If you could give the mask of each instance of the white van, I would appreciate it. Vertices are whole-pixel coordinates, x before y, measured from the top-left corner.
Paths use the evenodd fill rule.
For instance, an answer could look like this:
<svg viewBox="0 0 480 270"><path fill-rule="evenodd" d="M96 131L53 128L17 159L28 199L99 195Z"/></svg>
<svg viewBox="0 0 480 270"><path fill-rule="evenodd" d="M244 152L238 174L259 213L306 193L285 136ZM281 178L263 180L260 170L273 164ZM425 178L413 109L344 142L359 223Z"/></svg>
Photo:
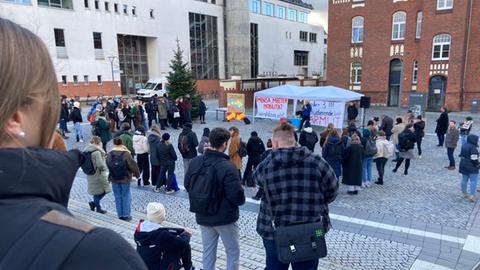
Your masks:
<svg viewBox="0 0 480 270"><path fill-rule="evenodd" d="M163 96L167 91L167 85L168 81L166 77L160 77L162 78L151 80L149 80L144 86L144 87L138 90L136 95L137 99L144 100L149 99L155 96L155 95L159 97Z"/></svg>

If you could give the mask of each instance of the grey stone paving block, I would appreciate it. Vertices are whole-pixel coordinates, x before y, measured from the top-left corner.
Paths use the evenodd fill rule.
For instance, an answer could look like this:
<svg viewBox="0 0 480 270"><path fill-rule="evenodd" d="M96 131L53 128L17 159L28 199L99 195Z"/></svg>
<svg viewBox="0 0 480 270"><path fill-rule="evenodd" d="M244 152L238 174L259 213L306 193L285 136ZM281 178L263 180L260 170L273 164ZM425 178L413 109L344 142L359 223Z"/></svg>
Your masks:
<svg viewBox="0 0 480 270"><path fill-rule="evenodd" d="M454 268L456 264L456 262L454 262L442 259L438 259L435 263L436 264L446 267L453 269L454 269Z"/></svg>
<svg viewBox="0 0 480 270"><path fill-rule="evenodd" d="M427 261L425 262L435 263L435 261L439 258L436 256L432 256L428 254L426 254L422 252L418 257L417 259L420 260Z"/></svg>

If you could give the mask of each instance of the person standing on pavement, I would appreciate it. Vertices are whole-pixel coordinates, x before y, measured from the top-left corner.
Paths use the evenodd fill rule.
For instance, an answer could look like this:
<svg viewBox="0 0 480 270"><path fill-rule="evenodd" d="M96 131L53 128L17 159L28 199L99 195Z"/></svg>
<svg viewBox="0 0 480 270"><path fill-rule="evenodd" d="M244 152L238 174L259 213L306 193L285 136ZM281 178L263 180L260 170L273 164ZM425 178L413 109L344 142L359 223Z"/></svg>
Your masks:
<svg viewBox="0 0 480 270"><path fill-rule="evenodd" d="M167 125L168 125L167 120L168 122L168 115L166 99L162 97L162 98L159 99L158 108L159 121L161 126L161 130L165 130Z"/></svg>
<svg viewBox="0 0 480 270"><path fill-rule="evenodd" d="M315 146L317 142L318 144L319 139L316 133L312 128L308 122L305 124L305 128L301 131L299 138L299 144L306 147L312 152L314 152ZM321 133L323 135L325 131ZM327 138L325 136L325 139L321 138L324 140ZM322 146L322 141L321 144Z"/></svg>
<svg viewBox="0 0 480 270"><path fill-rule="evenodd" d="M410 166L411 161L414 157L413 151L416 140L416 138L413 132L413 124L407 124L403 132L399 134L398 139L399 143L398 144L398 148L400 152L397 161L396 165L393 171L395 174L402 164L405 159L405 164L404 175L408 175L408 170Z"/></svg>
<svg viewBox="0 0 480 270"><path fill-rule="evenodd" d="M157 186L154 192L160 192L162 186L165 186L165 194L171 194L175 192L173 188L174 176L175 167L175 163L177 159L177 156L174 148L170 141L170 136L167 132L162 135L162 140L158 146L155 150L160 160L160 173L159 178L157 181Z"/></svg>
<svg viewBox="0 0 480 270"><path fill-rule="evenodd" d="M467 138L470 133L473 124L473 120L472 117L468 116L463 123L460 124L460 131L461 143L462 145L465 144Z"/></svg>
<svg viewBox="0 0 480 270"><path fill-rule="evenodd" d="M449 123L449 127L446 136L445 142L445 146L447 149L447 154L449 161L449 165L445 167L449 170L455 170L455 164L454 153L455 149L457 146L460 134L460 131L457 129L455 120L454 122L452 119Z"/></svg>
<svg viewBox="0 0 480 270"><path fill-rule="evenodd" d="M228 155L224 154L227 148L230 137L230 132L223 128L215 128L210 133L210 140L211 148L207 149L203 155L193 159L190 166L186 172L185 179L185 185L187 192L193 192L190 188L194 183L200 177L197 173L203 168L212 166L208 174L208 179L203 179L203 181L211 183L216 182L218 191L215 202L218 207L216 213L195 213L196 221L200 226L200 230L202 235L203 255L203 270L216 270L217 249L218 239L220 237L225 247L227 270L236 270L240 269L239 260L240 256L239 229L237 222L239 218L239 207L245 203L245 196L237 169L230 161Z"/></svg>
<svg viewBox="0 0 480 270"><path fill-rule="evenodd" d="M476 192L478 179L479 167L480 165L479 160L479 156L478 145L479 137L476 135L470 134L472 135L468 135L466 143L462 146L460 156L461 160L459 166L459 171L462 175L461 186L461 190L465 198L472 202L476 202ZM468 193L467 186L470 181L470 193Z"/></svg>
<svg viewBox="0 0 480 270"><path fill-rule="evenodd" d="M335 173L325 160L318 155L314 154L304 147L296 147L294 127L287 123L284 123L274 129L272 139L274 151L258 166L254 178L258 179L259 185L269 197L263 196L257 221L257 233L262 237L266 255L266 270L288 269L289 265L279 261L277 254L278 252L274 238L275 228L271 225L280 226L287 226L296 222L312 223L322 220L325 233L331 228L328 205L334 201L337 195L338 183ZM313 270L318 268L319 259L291 263L292 269Z"/></svg>
<svg viewBox="0 0 480 270"><path fill-rule="evenodd" d="M145 110L147 114L149 128L151 128L153 122L157 123L158 122L157 119L156 114L157 116L157 112L154 108L153 101L155 98L154 96L151 100L145 103Z"/></svg>
<svg viewBox="0 0 480 270"><path fill-rule="evenodd" d="M111 182L114 195L117 214L120 220L128 221L132 221L131 212L131 193L130 184L132 181L132 175L139 179L140 175L139 169L128 149L123 144L121 138L115 138L113 141L114 145L112 150L107 157L107 164L109 171L109 181Z"/></svg>
<svg viewBox="0 0 480 270"><path fill-rule="evenodd" d="M267 141L266 147L267 147L266 151L262 154L261 159L262 162L268 157L273 150L273 146L271 138L270 137ZM258 185L258 189L256 193L252 198L253 200L257 200L257 201L261 199L263 195L263 188L259 186Z"/></svg>
<svg viewBox="0 0 480 270"><path fill-rule="evenodd" d="M376 141L375 143L376 137L371 132L369 128L363 130L363 136L361 139L362 145L364 149L364 153L362 161L362 188L366 188L371 186L372 178L372 171L373 159L377 152Z"/></svg>
<svg viewBox="0 0 480 270"><path fill-rule="evenodd" d="M140 174L142 175L143 182L143 186L150 186L150 175L149 152L149 144L148 139L146 136L145 129L141 126L139 126L136 131L132 138L133 142L133 147L135 151ZM137 180L137 185L141 187L141 180L139 177Z"/></svg>
<svg viewBox="0 0 480 270"><path fill-rule="evenodd" d="M332 130L327 138L325 143L322 149L322 156L333 169L338 180L342 174L342 158L343 152L345 148L344 144L341 140L337 131L336 130Z"/></svg>
<svg viewBox="0 0 480 270"><path fill-rule="evenodd" d="M424 129L425 131L425 120L424 122L421 115L418 115L415 121L413 126L414 128L414 133L416 140L417 147L419 159L423 158L422 157L422 141L425 134Z"/></svg>
<svg viewBox="0 0 480 270"><path fill-rule="evenodd" d="M203 134L200 143L199 141L198 151L200 154L204 154L205 149L209 147L210 147L209 139L210 129L208 128L204 128Z"/></svg>
<svg viewBox="0 0 480 270"><path fill-rule="evenodd" d="M203 99L204 98L200 98L199 107L199 115L201 124L206 124L205 120L206 110L207 112L207 107Z"/></svg>
<svg viewBox="0 0 480 270"><path fill-rule="evenodd" d="M247 149L248 159L245 171L243 177L242 185L246 185L248 187L256 187L255 179L253 177L253 172L262 160L261 156L266 151L265 146L262 140L258 137L258 133L255 131L253 131L247 143Z"/></svg>
<svg viewBox="0 0 480 270"><path fill-rule="evenodd" d="M445 138L445 135L447 132L449 124L449 118L448 113L446 108L442 106L441 109L441 113L439 117L436 121L437 122L435 132L437 134L438 140L438 147L443 147Z"/></svg>
<svg viewBox="0 0 480 270"><path fill-rule="evenodd" d="M100 112L98 117L93 126L95 126L98 132L99 137L101 138L103 149L106 154L107 150L107 146L108 142L112 139L111 130L111 126L105 117L106 113L102 111L103 112Z"/></svg>
<svg viewBox="0 0 480 270"><path fill-rule="evenodd" d="M335 128L333 124L334 123L329 123L326 128L325 130L320 133L320 147L322 147L323 148L327 138L329 135ZM300 144L302 145L301 142Z"/></svg>
<svg viewBox="0 0 480 270"><path fill-rule="evenodd" d="M105 158L106 158L106 153L102 147L102 142L99 136L93 136L90 140L90 144L84 149L84 152L90 152L91 162L96 172L92 175L87 175L87 189L89 194L93 196L93 201L89 201L90 210L95 211L104 215L107 211L103 210L100 204L101 199L108 193L111 192L110 184L108 181L108 170Z"/></svg>
<svg viewBox="0 0 480 270"><path fill-rule="evenodd" d="M192 114L191 116L192 107L191 98L189 94L187 94L184 99L183 104L185 112L185 122L190 123L192 123Z"/></svg>
<svg viewBox="0 0 480 270"><path fill-rule="evenodd" d="M386 139L389 140L393 133L392 130L394 126L394 122L392 118L387 115L383 114L381 117L381 124L379 130L384 132L385 134Z"/></svg>
<svg viewBox="0 0 480 270"><path fill-rule="evenodd" d="M357 117L359 112L358 113L358 108L357 108L355 103L354 102L350 102L348 107L347 108L347 119L349 124L351 123L355 123Z"/></svg>
<svg viewBox="0 0 480 270"><path fill-rule="evenodd" d="M133 147L133 136L130 131L131 131L131 129L130 124L124 122L124 123L121 124L121 131L114 137L119 137L122 141L122 145L126 147L129 151L132 157L135 157L135 151Z"/></svg>
<svg viewBox="0 0 480 270"><path fill-rule="evenodd" d="M83 119L81 114L80 103L76 101L75 100L73 109L70 115L70 120L74 123L74 127L76 135L76 141L79 142L84 142L84 138L81 123L82 125Z"/></svg>
<svg viewBox="0 0 480 270"><path fill-rule="evenodd" d="M351 141L349 146L345 150L343 154L342 167L343 171L342 184L347 185L348 189L347 194L352 195L357 195L359 190L361 190L362 183L363 167L362 161L364 154L364 149L362 146L360 137L356 134L351 135Z"/></svg>
<svg viewBox="0 0 480 270"><path fill-rule="evenodd" d="M68 136L67 138L66 133L69 133L67 126L67 122L69 121L69 115L68 104L66 98L62 98L61 101L59 126L61 131L61 133L64 139L68 139Z"/></svg>
<svg viewBox="0 0 480 270"><path fill-rule="evenodd" d="M375 162L378 174L378 178L375 184L379 185L383 185L384 181L385 166L389 158L394 155L395 149L395 145L390 141L386 139L385 132L382 130L378 132L377 137L375 142L376 144L377 152L375 156L373 161Z"/></svg>
<svg viewBox="0 0 480 270"><path fill-rule="evenodd" d="M158 179L160 174L160 167L161 165L160 158L156 149L158 149L159 145L161 141L161 134L159 126L157 124L153 124L151 130L150 134L148 136L149 149L151 150L150 153L151 175L151 179L152 187L156 188Z"/></svg>
<svg viewBox="0 0 480 270"><path fill-rule="evenodd" d="M396 120L396 125L393 127L392 132L392 140L396 147L395 153L396 157L394 161L395 163L399 158L399 146L398 148L399 141L398 137L400 133L404 131L405 127L405 123L404 125L403 120L401 117L397 117Z"/></svg>
<svg viewBox="0 0 480 270"><path fill-rule="evenodd" d="M185 174L187 172L191 160L197 156L197 152L198 140L196 133L192 131L192 123L185 123L182 132L179 136L178 143L178 148L183 158L184 170Z"/></svg>
<svg viewBox="0 0 480 270"><path fill-rule="evenodd" d="M232 163L234 164L238 171L240 179L242 174L241 171L243 165L243 161L241 155L240 157L241 146L242 148L242 143L239 129L235 127L231 127L229 130L231 136L230 143L228 149L228 154Z"/></svg>
<svg viewBox="0 0 480 270"><path fill-rule="evenodd" d="M312 107L309 101L305 99L304 104L302 107L301 116L302 117L300 125L298 131L299 132L303 129L303 125L310 122L311 113L312 111Z"/></svg>

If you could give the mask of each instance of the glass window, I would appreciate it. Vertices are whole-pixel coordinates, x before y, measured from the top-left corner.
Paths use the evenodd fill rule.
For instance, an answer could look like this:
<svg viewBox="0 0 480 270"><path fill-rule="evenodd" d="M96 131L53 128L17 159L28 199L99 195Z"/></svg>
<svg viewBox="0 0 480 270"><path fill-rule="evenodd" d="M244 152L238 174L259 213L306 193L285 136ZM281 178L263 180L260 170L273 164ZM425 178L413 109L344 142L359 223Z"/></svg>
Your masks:
<svg viewBox="0 0 480 270"><path fill-rule="evenodd" d="M351 62L351 70L350 83L353 84L361 84L362 76L362 70L361 63L357 62L353 62L352 64Z"/></svg>
<svg viewBox="0 0 480 270"><path fill-rule="evenodd" d="M132 15L135 16L136 16L136 8L134 5L132 8Z"/></svg>
<svg viewBox="0 0 480 270"><path fill-rule="evenodd" d="M79 83L78 79L78 75L73 75L73 81L74 85L78 85Z"/></svg>
<svg viewBox="0 0 480 270"><path fill-rule="evenodd" d="M263 14L269 16L274 16L274 4L266 2L264 2L263 5Z"/></svg>
<svg viewBox="0 0 480 270"><path fill-rule="evenodd" d="M449 54L451 43L451 36L448 34L440 34L435 36L433 40L432 59L435 60L448 60L449 58Z"/></svg>
<svg viewBox="0 0 480 270"><path fill-rule="evenodd" d="M260 7L261 9L260 3L261 5L260 0L251 0L250 3L250 11L253 13L260 13Z"/></svg>
<svg viewBox="0 0 480 270"><path fill-rule="evenodd" d="M66 75L62 75L61 77L62 79L62 83L63 85L67 85L67 76Z"/></svg>
<svg viewBox="0 0 480 270"><path fill-rule="evenodd" d="M5 2L15 3L22 4L31 4L31 0L2 0Z"/></svg>
<svg viewBox="0 0 480 270"><path fill-rule="evenodd" d="M95 49L102 49L102 40L101 33L97 32L93 32L93 36L94 46Z"/></svg>
<svg viewBox="0 0 480 270"><path fill-rule="evenodd" d="M308 66L308 51L299 51L295 50L294 53L294 65L297 66Z"/></svg>
<svg viewBox="0 0 480 270"><path fill-rule="evenodd" d="M95 9L97 10L101 9L99 7L99 0L95 0L94 3Z"/></svg>
<svg viewBox="0 0 480 270"><path fill-rule="evenodd" d="M420 11L417 13L416 30L416 39L420 39L421 37L422 23L423 17L423 13L424 12Z"/></svg>
<svg viewBox="0 0 480 270"><path fill-rule="evenodd" d="M413 84L417 84L418 70L418 61L415 60L413 63L413 71L412 82Z"/></svg>
<svg viewBox="0 0 480 270"><path fill-rule="evenodd" d="M67 46L65 44L64 30L63 29L59 29L55 28L54 31L55 41L56 47L63 47Z"/></svg>
<svg viewBox="0 0 480 270"><path fill-rule="evenodd" d="M84 84L87 85L89 84L89 76L88 75L84 75Z"/></svg>
<svg viewBox="0 0 480 270"><path fill-rule="evenodd" d="M89 0L84 0L84 6L85 8L89 8Z"/></svg>
<svg viewBox="0 0 480 270"><path fill-rule="evenodd" d="M305 43L308 39L308 32L302 31L300 31L300 41L305 41Z"/></svg>
<svg viewBox="0 0 480 270"><path fill-rule="evenodd" d="M288 20L292 21L296 21L297 19L297 10L289 8L288 11Z"/></svg>
<svg viewBox="0 0 480 270"><path fill-rule="evenodd" d="M103 80L102 82L102 75L97 75L97 84L102 84Z"/></svg>
<svg viewBox="0 0 480 270"><path fill-rule="evenodd" d="M114 10L117 14L118 12L119 14L118 3L114 3Z"/></svg>
<svg viewBox="0 0 480 270"><path fill-rule="evenodd" d="M359 16L352 18L352 43L361 43L363 42L364 22L364 18L360 16Z"/></svg>
<svg viewBox="0 0 480 270"><path fill-rule="evenodd" d="M308 21L308 14L304 12L299 12L298 15L298 21L303 23L307 23Z"/></svg>
<svg viewBox="0 0 480 270"><path fill-rule="evenodd" d="M392 26L392 40L403 40L405 37L406 17L406 13L402 11L398 12L397 12L393 15Z"/></svg>
<svg viewBox="0 0 480 270"><path fill-rule="evenodd" d="M452 9L453 7L453 0L437 0L437 10L441 10Z"/></svg>
<svg viewBox="0 0 480 270"><path fill-rule="evenodd" d="M190 33L190 39L191 63L192 73L195 79L219 79L218 39L218 34L217 17L194 13L189 13Z"/></svg>
<svg viewBox="0 0 480 270"><path fill-rule="evenodd" d="M152 18L153 20L154 16L154 10L152 9L150 9L150 18Z"/></svg>
<svg viewBox="0 0 480 270"><path fill-rule="evenodd" d="M317 34L315 33L310 33L309 36L309 41L313 43L317 43Z"/></svg>
<svg viewBox="0 0 480 270"><path fill-rule="evenodd" d="M277 6L277 17L282 19L286 19L286 8L282 6Z"/></svg>
<svg viewBox="0 0 480 270"><path fill-rule="evenodd" d="M68 9L73 9L73 5L72 0L38 0L38 5L41 6L46 6L59 8Z"/></svg>
<svg viewBox="0 0 480 270"><path fill-rule="evenodd" d="M110 12L109 2L105 2L104 4L105 10L106 12Z"/></svg>
<svg viewBox="0 0 480 270"><path fill-rule="evenodd" d="M123 7L123 12L124 14L128 14L128 5L124 4Z"/></svg>

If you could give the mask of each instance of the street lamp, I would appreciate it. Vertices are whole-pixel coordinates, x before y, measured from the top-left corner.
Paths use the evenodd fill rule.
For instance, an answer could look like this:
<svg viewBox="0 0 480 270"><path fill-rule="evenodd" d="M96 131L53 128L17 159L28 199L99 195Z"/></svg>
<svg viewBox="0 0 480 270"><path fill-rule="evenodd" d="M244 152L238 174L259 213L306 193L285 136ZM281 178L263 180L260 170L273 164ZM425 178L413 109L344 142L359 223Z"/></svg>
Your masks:
<svg viewBox="0 0 480 270"><path fill-rule="evenodd" d="M109 56L107 57L110 62L111 66L112 83L111 86L111 96L114 97L114 68L113 66L115 59L118 57L114 56Z"/></svg>

